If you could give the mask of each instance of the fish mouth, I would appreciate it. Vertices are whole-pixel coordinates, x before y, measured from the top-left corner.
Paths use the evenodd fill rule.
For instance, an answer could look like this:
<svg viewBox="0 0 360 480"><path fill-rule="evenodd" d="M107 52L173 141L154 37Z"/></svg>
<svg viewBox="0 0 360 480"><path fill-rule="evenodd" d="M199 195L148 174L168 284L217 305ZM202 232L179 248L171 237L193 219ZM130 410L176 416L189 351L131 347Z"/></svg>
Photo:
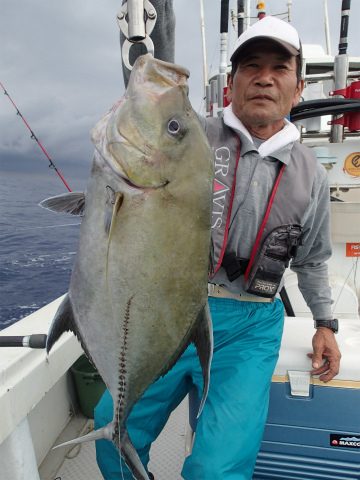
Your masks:
<svg viewBox="0 0 360 480"><path fill-rule="evenodd" d="M164 180L164 181L155 185L153 184L141 183L137 182L129 177L129 176L117 162L117 172L113 171L114 174L119 181L126 187L130 188L134 194L135 190L140 193L146 190L152 190L160 188L166 186L169 182L168 180Z"/></svg>
<svg viewBox="0 0 360 480"><path fill-rule="evenodd" d="M128 178L123 176L122 179L126 184L129 187L139 191L147 190L151 189L155 189L160 188L166 186L169 182L167 180L155 186L153 185L139 185L135 183Z"/></svg>

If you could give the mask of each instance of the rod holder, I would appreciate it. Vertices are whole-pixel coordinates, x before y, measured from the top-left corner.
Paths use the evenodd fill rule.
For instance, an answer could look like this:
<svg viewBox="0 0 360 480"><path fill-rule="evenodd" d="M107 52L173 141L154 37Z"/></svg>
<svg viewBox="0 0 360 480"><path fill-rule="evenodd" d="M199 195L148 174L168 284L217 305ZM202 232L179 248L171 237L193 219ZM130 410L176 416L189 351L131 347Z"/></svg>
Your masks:
<svg viewBox="0 0 360 480"><path fill-rule="evenodd" d="M340 90L346 88L347 84L348 67L349 63L348 56L347 54L345 55L336 55L334 62L334 90ZM332 124L331 127L330 143L342 143L344 136L344 129L343 125L339 124ZM336 120L340 118L338 115L333 117L333 120Z"/></svg>

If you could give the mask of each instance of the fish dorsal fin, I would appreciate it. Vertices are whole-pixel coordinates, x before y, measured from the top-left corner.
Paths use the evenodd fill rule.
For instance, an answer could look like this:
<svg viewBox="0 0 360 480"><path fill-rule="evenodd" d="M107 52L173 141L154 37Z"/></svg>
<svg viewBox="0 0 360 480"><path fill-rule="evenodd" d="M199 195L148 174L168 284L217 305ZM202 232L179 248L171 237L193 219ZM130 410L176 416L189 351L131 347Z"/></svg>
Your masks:
<svg viewBox="0 0 360 480"><path fill-rule="evenodd" d="M84 192L71 192L48 198L39 203L39 206L58 213L68 213L79 216L83 216L85 208L85 196Z"/></svg>
<svg viewBox="0 0 360 480"><path fill-rule="evenodd" d="M77 334L73 311L71 302L67 293L59 306L50 327L47 339L46 350L48 354L51 349L56 342L61 336L64 332L71 331Z"/></svg>
<svg viewBox="0 0 360 480"><path fill-rule="evenodd" d="M149 478L147 473L139 457L137 452L132 443L126 428L121 435L120 444L120 453L125 462L135 479L140 480L148 480Z"/></svg>
<svg viewBox="0 0 360 480"><path fill-rule="evenodd" d="M197 350L203 374L203 387L202 398L198 414L198 418L205 403L209 387L210 379L210 370L213 351L213 334L211 316L208 302L203 309L202 316L192 337L192 340Z"/></svg>

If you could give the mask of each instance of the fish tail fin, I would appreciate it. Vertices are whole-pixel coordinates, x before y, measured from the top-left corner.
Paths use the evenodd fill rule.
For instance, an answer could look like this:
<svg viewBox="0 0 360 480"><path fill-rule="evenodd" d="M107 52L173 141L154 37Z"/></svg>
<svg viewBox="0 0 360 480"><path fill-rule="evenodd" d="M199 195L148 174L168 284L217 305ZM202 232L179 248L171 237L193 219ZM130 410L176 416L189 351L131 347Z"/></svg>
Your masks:
<svg viewBox="0 0 360 480"><path fill-rule="evenodd" d="M120 443L120 452L121 456L124 460L127 466L136 480L148 480L149 477L139 457L135 448L132 443L126 428L121 434Z"/></svg>
<svg viewBox="0 0 360 480"><path fill-rule="evenodd" d="M69 441L63 443L52 448L55 449L65 446L84 443L90 441L102 439L113 440L113 424L109 423L108 425L97 430L93 431L88 434Z"/></svg>

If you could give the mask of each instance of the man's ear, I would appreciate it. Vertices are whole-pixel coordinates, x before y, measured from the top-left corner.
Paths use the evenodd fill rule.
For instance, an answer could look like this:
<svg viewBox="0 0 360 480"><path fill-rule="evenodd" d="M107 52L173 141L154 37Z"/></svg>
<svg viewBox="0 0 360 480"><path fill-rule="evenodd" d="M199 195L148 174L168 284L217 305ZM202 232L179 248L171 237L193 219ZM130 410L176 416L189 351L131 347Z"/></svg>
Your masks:
<svg viewBox="0 0 360 480"><path fill-rule="evenodd" d="M229 102L230 104L232 101L232 80L230 72L227 76L227 93L226 95L227 99Z"/></svg>
<svg viewBox="0 0 360 480"><path fill-rule="evenodd" d="M301 79L299 83L296 88L294 98L292 103L292 107L293 107L297 106L300 100L304 87L304 79Z"/></svg>

